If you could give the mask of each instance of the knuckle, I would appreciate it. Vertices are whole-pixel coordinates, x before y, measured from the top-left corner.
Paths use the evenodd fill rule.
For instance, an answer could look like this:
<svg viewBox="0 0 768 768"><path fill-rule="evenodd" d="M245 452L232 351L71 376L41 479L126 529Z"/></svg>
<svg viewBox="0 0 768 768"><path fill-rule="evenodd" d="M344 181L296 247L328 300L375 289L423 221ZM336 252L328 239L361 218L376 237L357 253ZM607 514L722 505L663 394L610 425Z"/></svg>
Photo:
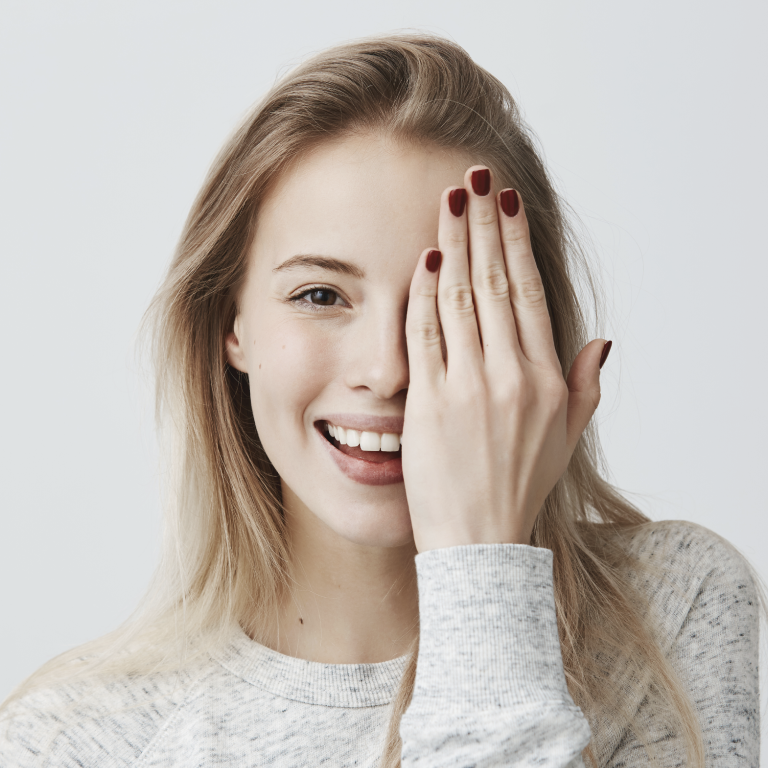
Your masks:
<svg viewBox="0 0 768 768"><path fill-rule="evenodd" d="M466 248L468 241L468 235L465 227L453 227L444 235L446 244L449 246L457 249L462 248Z"/></svg>
<svg viewBox="0 0 768 768"><path fill-rule="evenodd" d="M484 403L486 398L487 393L484 380L482 376L472 371L464 371L462 377L462 384L456 398L467 408L477 408L479 404Z"/></svg>
<svg viewBox="0 0 768 768"><path fill-rule="evenodd" d="M505 270L499 265L494 265L483 272L481 279L482 291L492 298L501 298L509 300L509 282Z"/></svg>
<svg viewBox="0 0 768 768"><path fill-rule="evenodd" d="M474 304L472 294L471 286L467 285L455 285L447 288L445 294L445 303L448 309L458 314L467 314L474 311Z"/></svg>
<svg viewBox="0 0 768 768"><path fill-rule="evenodd" d="M516 382L515 393L516 401L520 403L526 409L536 405L536 393L535 388L531 386L531 382L526 377L522 377Z"/></svg>
<svg viewBox="0 0 768 768"><path fill-rule="evenodd" d="M435 323L424 321L415 323L411 327L408 336L413 339L427 345L434 345L440 343L440 327Z"/></svg>
<svg viewBox="0 0 768 768"><path fill-rule="evenodd" d="M542 309L546 308L546 296L541 281L536 278L529 278L512 284L513 300L514 300L536 309Z"/></svg>
<svg viewBox="0 0 768 768"><path fill-rule="evenodd" d="M527 408L530 403L530 392L527 381L519 371L506 377L500 387L499 398L504 406L514 407Z"/></svg>
<svg viewBox="0 0 768 768"><path fill-rule="evenodd" d="M497 226L497 219L495 209L487 208L483 208L483 209L473 212L471 219L471 224L483 227Z"/></svg>
<svg viewBox="0 0 768 768"><path fill-rule="evenodd" d="M516 222L516 218L511 220L506 219L507 227L504 233L503 238L505 242L510 245L513 245L517 248L523 248L530 249L530 240L526 228L518 225L510 225L509 221Z"/></svg>
<svg viewBox="0 0 768 768"><path fill-rule="evenodd" d="M422 284L417 286L415 290L416 297L431 299L435 299L437 295L437 289L436 285L432 284Z"/></svg>

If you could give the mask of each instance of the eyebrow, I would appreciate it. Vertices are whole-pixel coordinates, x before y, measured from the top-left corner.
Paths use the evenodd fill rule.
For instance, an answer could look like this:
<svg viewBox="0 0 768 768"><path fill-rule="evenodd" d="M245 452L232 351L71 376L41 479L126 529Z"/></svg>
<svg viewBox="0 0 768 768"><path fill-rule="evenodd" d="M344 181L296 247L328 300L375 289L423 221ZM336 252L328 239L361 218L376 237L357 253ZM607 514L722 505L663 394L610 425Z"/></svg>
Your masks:
<svg viewBox="0 0 768 768"><path fill-rule="evenodd" d="M314 267L342 274L346 274L361 279L365 279L365 272L359 267L349 262L330 257L308 254L299 254L290 258L272 270L274 272L310 267Z"/></svg>

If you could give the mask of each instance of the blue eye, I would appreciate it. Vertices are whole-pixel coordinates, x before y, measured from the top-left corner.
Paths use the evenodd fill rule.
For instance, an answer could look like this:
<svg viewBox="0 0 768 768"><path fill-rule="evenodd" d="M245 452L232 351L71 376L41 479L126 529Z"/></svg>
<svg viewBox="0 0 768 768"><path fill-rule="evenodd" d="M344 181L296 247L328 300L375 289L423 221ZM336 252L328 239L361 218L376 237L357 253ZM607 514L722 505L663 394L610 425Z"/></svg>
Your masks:
<svg viewBox="0 0 768 768"><path fill-rule="evenodd" d="M307 307L313 311L322 311L322 308L328 307L337 306L336 302L339 297L336 291L324 286L314 286L291 298L290 301Z"/></svg>

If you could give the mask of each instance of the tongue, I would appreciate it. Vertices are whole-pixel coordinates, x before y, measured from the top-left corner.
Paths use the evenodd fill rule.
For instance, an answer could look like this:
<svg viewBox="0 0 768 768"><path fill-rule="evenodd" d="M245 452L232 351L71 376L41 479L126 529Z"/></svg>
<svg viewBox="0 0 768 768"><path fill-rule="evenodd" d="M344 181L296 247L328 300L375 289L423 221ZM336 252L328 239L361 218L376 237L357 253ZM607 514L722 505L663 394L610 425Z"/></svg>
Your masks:
<svg viewBox="0 0 768 768"><path fill-rule="evenodd" d="M396 452L382 451L364 451L357 447L352 447L340 444L336 439L332 439L333 445L342 452L352 457L374 463L381 463L401 457L400 451Z"/></svg>

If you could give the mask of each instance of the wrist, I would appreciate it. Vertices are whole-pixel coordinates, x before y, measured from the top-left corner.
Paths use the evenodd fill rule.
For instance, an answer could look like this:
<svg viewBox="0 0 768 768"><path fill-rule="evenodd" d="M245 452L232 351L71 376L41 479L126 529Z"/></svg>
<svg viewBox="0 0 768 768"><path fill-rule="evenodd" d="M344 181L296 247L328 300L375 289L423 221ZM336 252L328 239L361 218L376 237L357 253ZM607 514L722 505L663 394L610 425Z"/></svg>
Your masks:
<svg viewBox="0 0 768 768"><path fill-rule="evenodd" d="M520 530L497 531L489 530L468 531L464 530L447 530L442 527L436 530L424 532L414 530L414 540L419 553L451 547L484 544L519 544L531 546L531 534Z"/></svg>

